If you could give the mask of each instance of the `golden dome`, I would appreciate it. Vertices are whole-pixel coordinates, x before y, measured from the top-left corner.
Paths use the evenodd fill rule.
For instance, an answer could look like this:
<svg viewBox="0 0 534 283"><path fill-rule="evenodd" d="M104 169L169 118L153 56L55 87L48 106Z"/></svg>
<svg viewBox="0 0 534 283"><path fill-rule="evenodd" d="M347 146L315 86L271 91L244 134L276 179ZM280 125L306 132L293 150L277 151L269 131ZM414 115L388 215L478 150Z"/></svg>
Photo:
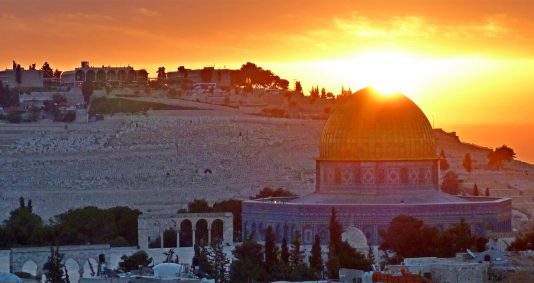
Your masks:
<svg viewBox="0 0 534 283"><path fill-rule="evenodd" d="M435 141L431 125L425 115L415 103L405 96L399 93L387 96L380 94L372 88L368 87L358 91L336 108L327 121L321 135L319 160L398 160L435 159Z"/></svg>

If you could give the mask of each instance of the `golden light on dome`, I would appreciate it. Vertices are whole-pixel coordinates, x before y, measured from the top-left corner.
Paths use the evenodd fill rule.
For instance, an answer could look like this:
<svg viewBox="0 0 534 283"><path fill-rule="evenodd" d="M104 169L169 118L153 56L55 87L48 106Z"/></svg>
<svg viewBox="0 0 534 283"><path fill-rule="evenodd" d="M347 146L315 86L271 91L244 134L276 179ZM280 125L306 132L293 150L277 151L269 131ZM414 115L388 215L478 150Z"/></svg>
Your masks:
<svg viewBox="0 0 534 283"><path fill-rule="evenodd" d="M369 87L360 90L336 108L329 118L321 134L320 151L320 159L325 160L402 160L435 159L435 141L431 126L427 118L417 105L407 97L399 93L395 97L382 96L375 88Z"/></svg>

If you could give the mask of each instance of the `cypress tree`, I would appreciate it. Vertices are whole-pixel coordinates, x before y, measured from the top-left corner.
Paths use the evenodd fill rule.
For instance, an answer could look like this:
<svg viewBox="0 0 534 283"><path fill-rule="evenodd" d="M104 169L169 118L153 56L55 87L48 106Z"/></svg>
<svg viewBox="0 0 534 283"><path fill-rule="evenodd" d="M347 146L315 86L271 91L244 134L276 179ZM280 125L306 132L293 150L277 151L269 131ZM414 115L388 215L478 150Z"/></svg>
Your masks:
<svg viewBox="0 0 534 283"><path fill-rule="evenodd" d="M275 236L273 232L273 230L271 226L269 226L266 231L265 238L265 245L264 249L265 257L265 262L267 270L271 270L273 266L277 264L278 262L278 250L275 244Z"/></svg>
<svg viewBox="0 0 534 283"><path fill-rule="evenodd" d="M294 235L291 247L289 258L291 267L294 268L298 267L299 265L303 263L303 256L304 258L303 252L301 249L301 239L300 232L296 231Z"/></svg>
<svg viewBox="0 0 534 283"><path fill-rule="evenodd" d="M486 188L485 192L485 196L488 197L490 196L490 192L489 188Z"/></svg>
<svg viewBox="0 0 534 283"><path fill-rule="evenodd" d="M315 236L313 245L311 250L311 254L309 260L310 266L315 272L320 273L323 271L323 262L322 258L321 241L320 237L317 233Z"/></svg>
<svg viewBox="0 0 534 283"><path fill-rule="evenodd" d="M340 251L338 250L341 245L342 236L341 238L342 228L341 224L337 220L336 208L332 207L330 220L329 227L330 238L327 264L327 268L328 278L334 279L338 277L338 271L340 267L340 262L339 255Z"/></svg>
<svg viewBox="0 0 534 283"><path fill-rule="evenodd" d="M283 237L282 241L281 250L281 261L285 264L289 264L289 251L286 237Z"/></svg>
<svg viewBox="0 0 534 283"><path fill-rule="evenodd" d="M480 194L478 189L477 184L474 184L473 192L473 196L479 196Z"/></svg>
<svg viewBox="0 0 534 283"><path fill-rule="evenodd" d="M327 275L329 279L334 279L338 278L339 274L338 273L340 267L340 263L339 258L336 252L336 250L330 242L329 247L328 257L326 265L327 271Z"/></svg>
<svg viewBox="0 0 534 283"><path fill-rule="evenodd" d="M333 206L331 210L331 215L329 224L330 240L330 244L333 244L336 249L338 248L342 240L341 233L342 235L342 228L341 224L337 221L337 215L336 210Z"/></svg>
<svg viewBox="0 0 534 283"><path fill-rule="evenodd" d="M46 283L65 283L64 278L63 268L66 267L62 263L63 258L63 254L59 254L59 247L55 248L51 247L51 254L45 264L45 268Z"/></svg>

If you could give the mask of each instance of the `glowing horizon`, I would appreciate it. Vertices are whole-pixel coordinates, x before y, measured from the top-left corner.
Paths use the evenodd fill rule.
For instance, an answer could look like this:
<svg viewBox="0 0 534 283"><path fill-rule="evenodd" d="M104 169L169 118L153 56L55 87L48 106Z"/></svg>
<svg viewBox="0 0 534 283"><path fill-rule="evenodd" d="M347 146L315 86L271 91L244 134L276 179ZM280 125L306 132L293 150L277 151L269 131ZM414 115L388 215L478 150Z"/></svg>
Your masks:
<svg viewBox="0 0 534 283"><path fill-rule="evenodd" d="M194 68L206 66L237 68L249 61L269 69L294 84L295 79L301 81L306 94L315 85L338 94L342 86L355 90L371 85L386 92L400 91L416 102L429 117L435 117L436 125L465 124L534 124L534 116L528 103L534 87L529 74L534 73L534 21L528 11L534 10L533 2L496 0L481 5L477 2L435 1L430 3L413 0L399 1L387 0L380 3L369 0L354 2L349 0L321 1L264 1L138 1L118 6L101 0L79 3L61 0L52 3L4 1L0 13L0 32L4 43L0 47L0 67L10 67L13 58L23 66L35 63L39 66L46 61L54 68L65 70L73 69L84 59L95 65L127 65L147 69L153 78L159 65L171 72L181 65Z"/></svg>

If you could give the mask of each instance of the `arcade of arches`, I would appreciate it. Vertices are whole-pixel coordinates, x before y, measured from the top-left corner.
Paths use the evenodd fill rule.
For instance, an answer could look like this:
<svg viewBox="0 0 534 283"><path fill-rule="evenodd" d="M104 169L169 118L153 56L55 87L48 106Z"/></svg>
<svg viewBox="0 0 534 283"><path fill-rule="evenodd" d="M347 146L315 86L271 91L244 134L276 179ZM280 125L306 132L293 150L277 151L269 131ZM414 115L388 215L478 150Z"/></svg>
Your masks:
<svg viewBox="0 0 534 283"><path fill-rule="evenodd" d="M94 81L103 82L107 81L130 82L144 82L148 81L148 74L146 70L135 70L130 67L118 68L109 68L106 67L102 68L96 68L86 69L76 68L74 75L75 81L85 81L96 82Z"/></svg>
<svg viewBox="0 0 534 283"><path fill-rule="evenodd" d="M192 247L195 243L202 246L220 241L225 245L229 245L233 244L233 218L232 213L184 213L182 214L143 214L139 216L138 223L138 242L141 249L154 248L163 248Z"/></svg>
<svg viewBox="0 0 534 283"><path fill-rule="evenodd" d="M78 282L78 278L88 278L95 277L99 259L105 261L109 254L110 245L77 245L75 246L60 246L60 252L64 257L65 266L69 274L71 282ZM50 247L31 247L27 248L12 248L10 252L10 266L11 272L25 272L33 276L40 277L44 274L44 267L50 255Z"/></svg>

